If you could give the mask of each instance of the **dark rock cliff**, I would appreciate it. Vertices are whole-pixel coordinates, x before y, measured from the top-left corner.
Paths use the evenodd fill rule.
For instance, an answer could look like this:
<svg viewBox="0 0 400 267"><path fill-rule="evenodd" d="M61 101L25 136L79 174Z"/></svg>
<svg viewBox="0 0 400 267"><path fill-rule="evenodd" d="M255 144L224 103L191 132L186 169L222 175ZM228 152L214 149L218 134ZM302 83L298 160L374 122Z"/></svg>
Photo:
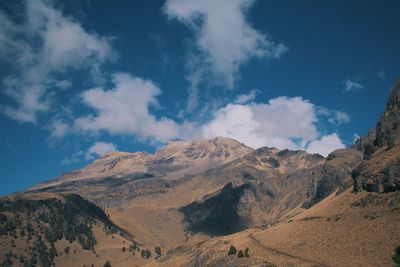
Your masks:
<svg viewBox="0 0 400 267"><path fill-rule="evenodd" d="M400 190L400 146L399 142L400 138L400 79L395 86L388 100L386 109L379 120L376 127L375 139L373 143L369 142L361 142L360 148L364 153L364 158L361 164L353 171L352 176L354 180L354 191L358 192L363 190L373 192L388 192Z"/></svg>

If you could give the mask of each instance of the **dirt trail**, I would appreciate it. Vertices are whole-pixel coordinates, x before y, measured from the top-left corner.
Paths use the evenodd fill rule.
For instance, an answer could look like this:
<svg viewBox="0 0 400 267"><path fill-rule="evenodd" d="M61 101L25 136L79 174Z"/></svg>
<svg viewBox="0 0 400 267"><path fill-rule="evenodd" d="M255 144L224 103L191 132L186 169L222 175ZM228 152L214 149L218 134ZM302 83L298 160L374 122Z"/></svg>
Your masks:
<svg viewBox="0 0 400 267"><path fill-rule="evenodd" d="M265 250L267 250L276 254L294 259L299 260L312 265L312 266L325 267L329 267L328 265L315 261L302 257L296 256L280 250L270 247L266 246L253 236L253 234L248 234L249 238L259 247Z"/></svg>

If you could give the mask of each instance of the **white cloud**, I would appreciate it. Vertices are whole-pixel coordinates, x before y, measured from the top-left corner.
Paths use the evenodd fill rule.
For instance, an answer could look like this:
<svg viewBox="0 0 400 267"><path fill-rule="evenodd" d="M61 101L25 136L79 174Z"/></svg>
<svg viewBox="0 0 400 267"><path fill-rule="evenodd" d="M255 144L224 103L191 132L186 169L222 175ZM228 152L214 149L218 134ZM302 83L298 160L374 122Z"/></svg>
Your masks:
<svg viewBox="0 0 400 267"><path fill-rule="evenodd" d="M323 136L321 139L315 140L309 143L307 147L306 151L310 153L317 153L326 156L331 152L337 149L345 148L344 144L342 142L339 137L336 133L331 134Z"/></svg>
<svg viewBox="0 0 400 267"><path fill-rule="evenodd" d="M165 118L157 119L149 110L150 106L158 107L158 103L156 97L161 94L161 90L151 82L125 73L117 73L113 75L113 81L115 88L108 90L101 88L95 88L85 91L82 95L83 103L95 111L95 115L90 115L76 119L74 124L77 130L88 132L96 133L103 130L113 135L134 135L143 140L151 140L161 142L165 142L169 140L180 136L180 127L172 120Z"/></svg>
<svg viewBox="0 0 400 267"><path fill-rule="evenodd" d="M286 148L293 149L302 149L314 152L319 152L325 155L335 149L344 147L338 136L334 134L323 136L318 132L317 125L318 121L316 107L310 102L299 97L290 98L286 97L280 97L272 99L267 103L230 104L218 110L211 121L202 126L202 136L208 138L219 136L225 136L233 138L255 148L264 146L275 147L282 149ZM326 151L321 149L326 144Z"/></svg>
<svg viewBox="0 0 400 267"><path fill-rule="evenodd" d="M69 69L86 69L95 76L100 74L100 65L106 61L115 59L115 53L112 49L108 40L95 34L85 31L81 25L71 17L67 17L60 11L56 9L47 1L38 0L36 1L26 1L24 16L22 22L17 22L0 11L0 47L2 51L0 59L10 65L13 70L12 75L5 77L2 81L3 92L14 101L14 105L0 106L0 112L18 121L36 123L38 113L50 111L51 101L48 89L56 87L65 89L71 86L71 81L64 79L59 80L54 78L64 74ZM12 54L12 60L8 59Z"/></svg>
<svg viewBox="0 0 400 267"><path fill-rule="evenodd" d="M90 160L108 153L112 152L117 151L117 149L115 145L111 143L103 142L96 142L86 151L85 155L85 159Z"/></svg>
<svg viewBox="0 0 400 267"><path fill-rule="evenodd" d="M195 42L190 51L187 57L186 66L188 73L186 77L190 84L188 89L189 93L188 102L186 109L187 112L192 112L197 106L198 102L199 86L205 82L212 85L222 85L230 89L234 87L235 81L238 80L240 67L252 58L277 59L289 49L285 45L275 43L268 35L255 30L247 20L248 11L253 5L255 1L241 0L204 0L200 1L196 0L167 0L164 9L164 13L171 19L175 19L182 23L194 32L195 36Z"/></svg>
<svg viewBox="0 0 400 267"><path fill-rule="evenodd" d="M245 104L245 103L253 101L259 92L259 90L255 89L250 91L248 92L250 93L238 95L235 101L236 104Z"/></svg>
<svg viewBox="0 0 400 267"><path fill-rule="evenodd" d="M343 81L344 86L345 88L343 89L347 92L360 90L365 88L364 87L361 83L360 83L356 81L348 79L348 80Z"/></svg>

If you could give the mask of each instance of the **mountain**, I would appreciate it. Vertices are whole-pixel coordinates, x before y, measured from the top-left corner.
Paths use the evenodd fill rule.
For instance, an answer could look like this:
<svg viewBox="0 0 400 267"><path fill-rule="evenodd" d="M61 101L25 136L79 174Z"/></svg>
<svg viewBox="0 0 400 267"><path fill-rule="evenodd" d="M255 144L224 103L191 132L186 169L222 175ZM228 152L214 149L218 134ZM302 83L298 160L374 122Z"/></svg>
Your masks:
<svg viewBox="0 0 400 267"><path fill-rule="evenodd" d="M55 179L38 185L25 192L2 198L0 204L0 263L31 266L34 261L46 266L53 264L64 266L101 265L108 260L115 266L145 265L156 266L385 266L391 265L391 256L400 238L398 232L400 219L399 164L400 153L399 130L400 82L390 96L387 107L376 127L354 144L352 148L335 150L326 157L301 151L263 147L255 150L231 138L219 138L171 142L153 154L142 152L113 152L105 155L82 169L67 173ZM231 244L241 250L244 256L239 258L237 254L228 255ZM25 234L30 231L30 240Z"/></svg>
<svg viewBox="0 0 400 267"><path fill-rule="evenodd" d="M145 153L126 153L114 152L106 155L81 170L75 171L49 182L32 188L30 192L71 193L78 194L104 208L114 222L128 231L141 243L148 247L161 246L166 250L185 243L233 233L252 227L271 224L296 214L316 203L337 189L343 189L351 186L351 171L361 161L361 153L355 149L347 149L335 151L326 159L320 155L307 153L303 151L280 150L266 147L254 150L232 139L219 137L211 140L202 139L189 142L173 142L168 144L153 155Z"/></svg>
<svg viewBox="0 0 400 267"><path fill-rule="evenodd" d="M134 177L148 176L161 177L168 179L173 179L205 171L214 167L231 161L241 157L254 150L233 139L221 137L218 137L210 140L200 139L192 142L178 141L171 142L162 148L153 155L146 152L126 153L128 152L112 152L103 156L83 169L67 173L54 180L33 187L32 190L36 190L48 187L65 186L66 183L87 180L91 181L109 179L128 179Z"/></svg>

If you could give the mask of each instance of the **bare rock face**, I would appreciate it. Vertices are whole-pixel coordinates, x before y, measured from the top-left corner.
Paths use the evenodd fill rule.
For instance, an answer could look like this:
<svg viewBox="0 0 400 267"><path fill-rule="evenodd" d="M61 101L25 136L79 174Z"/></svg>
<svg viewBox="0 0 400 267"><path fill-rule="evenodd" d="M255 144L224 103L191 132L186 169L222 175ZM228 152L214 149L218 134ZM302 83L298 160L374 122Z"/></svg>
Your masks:
<svg viewBox="0 0 400 267"><path fill-rule="evenodd" d="M310 174L308 189L308 195L310 199L304 203L304 207L308 208L322 200L336 190L342 191L347 188L351 187L353 181L351 177L352 170L358 166L362 159L362 152L354 148L350 149L339 149L329 154L325 162L311 169L310 170Z"/></svg>
<svg viewBox="0 0 400 267"><path fill-rule="evenodd" d="M364 158L361 164L354 170L352 174L354 181L354 191L358 192L363 190L373 192L388 192L400 190L400 104L400 79L393 90L389 98L386 109L377 124L376 131L376 137L373 143L369 142L360 143L364 153Z"/></svg>
<svg viewBox="0 0 400 267"><path fill-rule="evenodd" d="M180 210L184 215L188 226L188 230L192 232L200 232L212 235L225 235L234 233L242 230L246 228L246 217L240 216L239 209L240 200L248 189L249 191L252 184L245 184L235 187L230 183L228 183L219 191L210 196L206 196L201 202L193 202L188 205L181 208Z"/></svg>
<svg viewBox="0 0 400 267"><path fill-rule="evenodd" d="M400 79L395 86L389 98L387 103L387 107L385 111L382 115L377 125L376 130L376 137L375 144L377 147L381 147L385 146L393 147L396 140L400 135Z"/></svg>

